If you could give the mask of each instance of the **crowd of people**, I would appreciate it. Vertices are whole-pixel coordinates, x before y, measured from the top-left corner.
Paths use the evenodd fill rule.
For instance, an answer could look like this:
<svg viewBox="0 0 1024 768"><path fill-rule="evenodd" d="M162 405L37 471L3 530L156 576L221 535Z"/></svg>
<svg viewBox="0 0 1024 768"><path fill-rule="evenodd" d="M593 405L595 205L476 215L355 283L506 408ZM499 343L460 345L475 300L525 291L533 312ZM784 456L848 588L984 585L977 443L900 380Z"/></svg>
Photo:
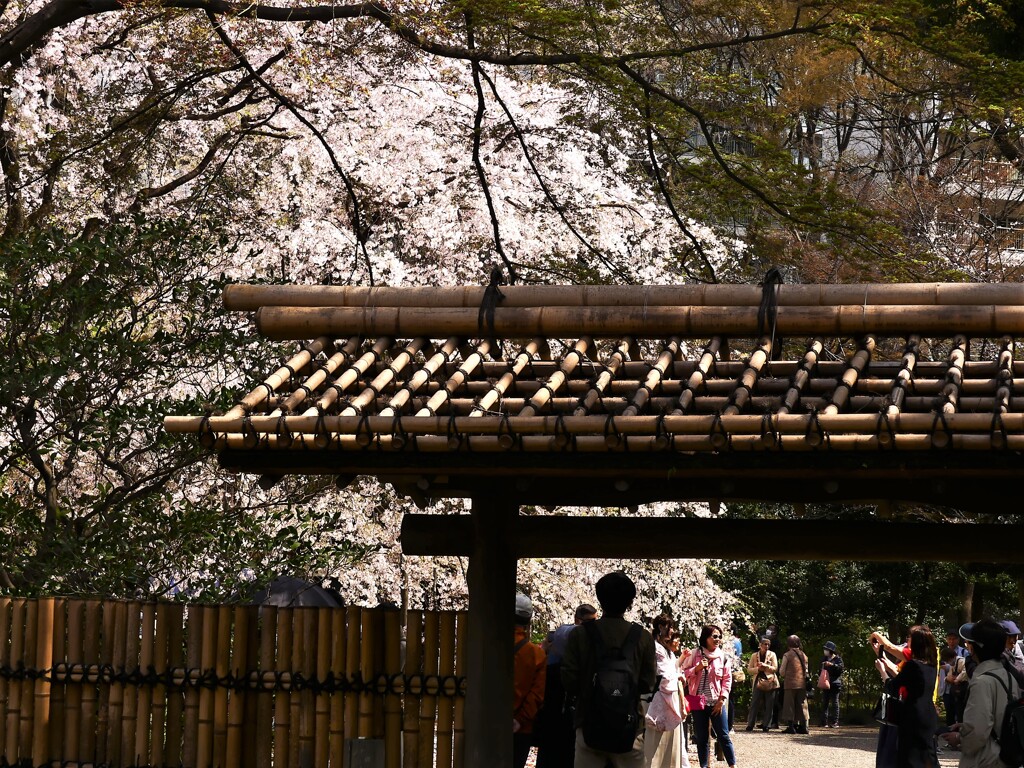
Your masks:
<svg viewBox="0 0 1024 768"><path fill-rule="evenodd" d="M528 640L532 606L527 596L517 595L513 737L515 768L525 766L532 745L537 747L537 768L690 768L689 741L694 741L699 768L709 768L714 756L734 768L738 762L732 737L735 693L745 683L752 693L745 729L806 735L809 731L808 693L816 689L821 695L820 728L839 728L845 664L835 642L825 642L814 666L797 635L787 636L783 651L778 629L772 624L757 639L757 648L744 663L741 642L714 623L701 627L695 647L684 647L681 631L666 613L655 617L647 629L624 618L637 593L633 582L621 571L602 576L595 589L600 612L591 604L579 605L572 622L556 628L540 645ZM996 738L1008 702L1024 692L1024 646L1015 622L983 620L947 634L941 653L928 626L912 626L903 643L894 643L878 630L869 637L884 690L874 717L881 722L875 768L938 768L938 737L943 737L945 748L961 750L960 768L1004 768Z"/></svg>

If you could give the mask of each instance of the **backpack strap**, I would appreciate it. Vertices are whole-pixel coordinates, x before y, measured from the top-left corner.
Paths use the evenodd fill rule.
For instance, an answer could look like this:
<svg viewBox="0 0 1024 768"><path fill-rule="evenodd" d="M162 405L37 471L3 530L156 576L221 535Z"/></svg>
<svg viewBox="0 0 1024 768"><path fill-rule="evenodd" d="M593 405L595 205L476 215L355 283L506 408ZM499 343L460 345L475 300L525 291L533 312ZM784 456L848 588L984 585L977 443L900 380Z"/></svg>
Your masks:
<svg viewBox="0 0 1024 768"><path fill-rule="evenodd" d="M1004 688L1007 696L1007 707L1013 703L1013 699L1011 691L1009 677L1006 683L997 675L993 672L985 672L980 676L988 676L996 679L1000 686ZM993 738L997 744L1001 744L999 734L996 730L996 725L993 728Z"/></svg>
<svg viewBox="0 0 1024 768"><path fill-rule="evenodd" d="M528 638L525 638L520 641L514 646L513 656L517 655L520 650L527 644L529 640Z"/></svg>
<svg viewBox="0 0 1024 768"><path fill-rule="evenodd" d="M622 657L628 660L634 653L642 635L642 626L634 622L631 626L621 650Z"/></svg>

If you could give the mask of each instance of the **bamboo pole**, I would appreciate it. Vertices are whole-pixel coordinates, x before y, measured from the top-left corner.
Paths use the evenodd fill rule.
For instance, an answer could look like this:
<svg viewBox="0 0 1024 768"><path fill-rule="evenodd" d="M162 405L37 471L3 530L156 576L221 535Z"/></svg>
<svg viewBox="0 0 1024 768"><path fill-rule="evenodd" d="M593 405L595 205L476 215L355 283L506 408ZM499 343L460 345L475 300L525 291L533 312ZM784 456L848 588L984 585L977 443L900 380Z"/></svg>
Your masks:
<svg viewBox="0 0 1024 768"><path fill-rule="evenodd" d="M378 338L370 350L354 361L344 370L342 374L332 381L327 389L319 398L314 406L306 411L310 415L329 408L354 384L375 364L379 361L390 346L392 341L389 337Z"/></svg>
<svg viewBox="0 0 1024 768"><path fill-rule="evenodd" d="M167 730L169 690L164 683L158 682L140 691L140 709L144 703L144 697L149 703L148 728L140 729L148 732L148 753L140 752L148 765L160 768L164 765L164 741ZM143 624L150 628L151 642L143 645L142 660L144 664L151 664L154 671L162 673L169 669L169 617L166 604L147 603L144 609Z"/></svg>
<svg viewBox="0 0 1024 768"><path fill-rule="evenodd" d="M151 761L153 753L150 747L150 740L156 737L157 725L155 721L158 708L155 698L154 685L150 683L144 683L135 690L135 742L131 747L135 765L154 765ZM139 607L138 670L144 675L157 668L154 661L157 639L157 605L153 601L142 603ZM161 701L159 706L160 712L160 733L164 732L163 711L166 701Z"/></svg>
<svg viewBox="0 0 1024 768"><path fill-rule="evenodd" d="M256 768L270 768L273 764L273 744L275 700L281 693L267 690L261 687L257 702L256 750ZM275 659L275 651L277 635L278 611L277 607L269 605L259 606L260 633L259 672L262 677L261 686L267 683L267 675L273 683L273 672L276 668Z"/></svg>
<svg viewBox="0 0 1024 768"><path fill-rule="evenodd" d="M65 728L66 698L69 685L67 681L67 616L68 600L64 598L55 598L51 644L51 667L54 680L51 686L49 709L50 716L47 752L50 760L62 760L64 745L63 737Z"/></svg>
<svg viewBox="0 0 1024 768"><path fill-rule="evenodd" d="M33 716L30 722L31 765L42 765L50 763L49 744L51 684L43 678L36 678L33 688ZM54 620L55 608L54 598L37 598L34 602L36 606L36 618L34 658L29 666L41 671L50 671L53 665Z"/></svg>
<svg viewBox="0 0 1024 768"><path fill-rule="evenodd" d="M30 681L26 681L22 686L19 727L19 759L25 761L31 761L33 743L34 695L34 684ZM39 605L37 600L27 600L25 611L25 635L22 658L26 667L30 669L35 668L38 645L38 621Z"/></svg>
<svg viewBox="0 0 1024 768"><path fill-rule="evenodd" d="M458 348L459 340L456 336L451 338L419 367L402 387L393 394L387 407L381 410L380 416L393 416L399 413L410 401L413 395L430 383L433 376L447 363ZM482 357L490 348L489 342L483 342L475 353L462 363L453 376L457 374L467 378L482 361ZM447 383L441 387L447 388Z"/></svg>
<svg viewBox="0 0 1024 768"><path fill-rule="evenodd" d="M80 749L81 733L83 727L82 710L83 689L87 684L85 680L84 631L84 621L85 603L81 600L69 600L67 604L67 637L64 663L68 676L64 700L64 723L60 756L61 761L83 762L85 758ZM4 636L0 629L0 640ZM0 700L4 692L0 689Z"/></svg>
<svg viewBox="0 0 1024 768"><path fill-rule="evenodd" d="M200 768L211 768L215 765L214 758L216 692L205 686L199 687L196 734L196 765ZM197 606L196 609L203 614L199 670L203 676L216 671L218 652L218 610L216 606Z"/></svg>
<svg viewBox="0 0 1024 768"><path fill-rule="evenodd" d="M212 766L224 766L234 764L227 761L228 722L229 712L229 690L221 681L213 692L213 737ZM215 654L213 660L213 667L218 681L225 680L231 670L232 620L232 607L228 605L215 606L216 633L215 638Z"/></svg>
<svg viewBox="0 0 1024 768"><path fill-rule="evenodd" d="M108 647L110 662L115 674L126 672L126 640L128 607L125 601L117 601L105 606L104 619L104 647ZM122 761L121 744L121 737L123 730L123 723L125 688L125 683L112 680L108 686L106 737L106 761L116 765ZM107 620L108 614L112 614L111 621Z"/></svg>
<svg viewBox="0 0 1024 768"><path fill-rule="evenodd" d="M433 752L437 710L437 703L436 686L424 685L423 695L420 700L418 753L418 768L432 768L434 756ZM439 669L439 622L438 611L425 611L424 620L423 668L423 676L436 679Z"/></svg>
<svg viewBox="0 0 1024 768"><path fill-rule="evenodd" d="M454 702L453 745L454 768L464 768L465 762L465 701L464 690L459 690ZM456 613L455 675L458 681L464 679L466 672L466 655L468 632L468 615L466 611Z"/></svg>
<svg viewBox="0 0 1024 768"><path fill-rule="evenodd" d="M419 756L419 703L423 694L422 677L423 646L422 641L423 613L417 610L408 610L407 615L406 642L405 677L408 682L405 689L403 713L403 768L417 768ZM421 681L413 684L415 680Z"/></svg>
<svg viewBox="0 0 1024 768"><path fill-rule="evenodd" d="M126 685L124 690L121 740L120 751L123 760L129 765L138 765L148 750L136 751L137 738L139 728L138 713L139 688L134 685ZM124 672L140 669L140 659L142 622L141 618L142 604L133 600L125 605L125 657Z"/></svg>
<svg viewBox="0 0 1024 768"><path fill-rule="evenodd" d="M357 336L350 338L342 348L318 366L299 388L290 394L281 407L285 411L294 411L306 400L309 395L321 386L342 366L350 363L351 357L359 348L362 340Z"/></svg>
<svg viewBox="0 0 1024 768"><path fill-rule="evenodd" d="M346 610L346 642L345 675L350 682L354 682L358 679L361 654L360 619L360 608L350 605ZM352 691L347 691L344 695L344 741L358 737L359 715L359 695Z"/></svg>
<svg viewBox="0 0 1024 768"><path fill-rule="evenodd" d="M376 628L371 610L363 607L360 611L359 619L361 630L359 653L359 672L361 680L365 683L372 682L375 671L373 664L374 660L374 649L377 641ZM358 708L358 725L357 732L359 738L372 738L374 734L373 716L374 712L374 693L364 689L359 695Z"/></svg>
<svg viewBox="0 0 1024 768"><path fill-rule="evenodd" d="M496 309L495 316L495 335L506 339L530 336L561 337L587 335L604 338L630 334L659 336L708 337L717 334L742 337L757 329L757 309L731 306L675 307L545 307ZM775 327L778 335L855 335L918 332L926 335L957 332L980 336L1021 335L1024 331L1024 306L998 305L957 305L938 308L926 305L881 306L881 305L779 306ZM352 335L383 336L393 338L471 336L477 334L477 310L410 308L395 309L264 307L255 313L259 333L273 340L303 339L324 335Z"/></svg>
<svg viewBox="0 0 1024 768"><path fill-rule="evenodd" d="M402 726L402 697L389 689L384 698L384 718L385 768L401 768ZM401 673L401 642L402 638L401 611L395 607L388 607L383 609L384 666L382 668L389 678Z"/></svg>
<svg viewBox="0 0 1024 768"><path fill-rule="evenodd" d="M185 751L185 739L184 728L186 721L185 709L187 693L179 687L167 690L166 731L163 753L163 765L167 768L174 768L182 764ZM161 604L159 609L160 615L166 617L167 631L167 669L185 669L191 664L188 649L192 646L186 642L186 629L185 606L178 604L171 605Z"/></svg>
<svg viewBox="0 0 1024 768"><path fill-rule="evenodd" d="M254 683L258 681L262 668L261 654L262 630L259 619L259 605L247 605L240 609L244 614L246 653L246 665L235 664L236 675L243 675ZM243 693L244 703L240 734L242 745L241 764L247 766L257 766L257 737L260 726L258 705L259 699L263 697L258 688L251 687Z"/></svg>
<svg viewBox="0 0 1024 768"><path fill-rule="evenodd" d="M83 760L93 760L100 763L98 735L105 732L105 721L101 724L100 720L101 702L100 693L101 687L96 678L83 679L82 693L80 753ZM86 669L98 669L104 658L105 652L101 650L101 632L105 624L105 616L107 612L99 600L86 600L84 611L84 635L82 660ZM103 691L108 688L104 684ZM105 706L103 710L105 716Z"/></svg>
<svg viewBox="0 0 1024 768"><path fill-rule="evenodd" d="M189 680L184 692L183 717L183 749L184 765L199 768L207 768L199 764L200 691L192 679L201 674L203 669L204 627L206 616L203 607L191 604L188 608L187 625L186 665Z"/></svg>
<svg viewBox="0 0 1024 768"><path fill-rule="evenodd" d="M312 768L314 764L315 748L315 701L313 691L307 688L302 690L294 691L290 694L292 712L293 734L293 760L288 764L304 768ZM311 678L315 670L315 652L313 646L315 636L317 609L308 607L295 608L293 629L294 637L291 670L307 680Z"/></svg>
<svg viewBox="0 0 1024 768"><path fill-rule="evenodd" d="M0 595L0 666L5 667L11 666L12 659L10 654L13 628L11 620L12 598ZM7 718L9 687L8 677L0 676L0 760L11 762L15 757L7 754Z"/></svg>
<svg viewBox="0 0 1024 768"><path fill-rule="evenodd" d="M278 369L228 411L231 416L242 416L270 397L285 383L291 379L295 372L302 370L318 353L331 346L332 342L327 336L319 336L316 340L310 343Z"/></svg>
<svg viewBox="0 0 1024 768"><path fill-rule="evenodd" d="M342 608L331 608L330 612L331 618L331 669L337 681L344 679L346 671L347 644L346 611ZM344 761L344 733L345 699L341 692L336 691L330 695L330 752L329 765L333 768L341 768Z"/></svg>
<svg viewBox="0 0 1024 768"><path fill-rule="evenodd" d="M607 415L565 416L548 415L527 417L467 416L453 419L443 416L403 416L397 424L404 433L420 436L448 435L451 430L463 435L493 436L506 434L509 430L523 436L553 435L560 431L577 435L605 435L609 427ZM761 434L763 414L679 415L661 417L656 415L615 416L614 429L622 435L654 435L661 429L670 433L690 435L708 434L717 429L742 434ZM789 434L803 434L812 423L828 431L874 433L880 426L879 412L872 413L770 414L771 426L776 431ZM324 417L323 426L331 433L353 435L362 430L390 436L397 422L392 418L370 416L365 418L347 417ZM992 412L975 413L959 412L945 416L946 426L953 432L988 433L993 427ZM904 412L891 424L894 429L905 432L929 432L936 427L936 414ZM1024 432L1024 413L1007 413L1002 416L1002 427L1009 432ZM316 422L305 417L287 417L292 432L305 434L316 429ZM216 421L215 429L230 434L240 433L241 425L237 420L223 418ZM250 424L256 432L271 432L278 419L254 417Z"/></svg>
<svg viewBox="0 0 1024 768"><path fill-rule="evenodd" d="M373 722L372 737L383 741L386 734L384 712L386 693L382 690L380 676L385 668L385 650L386 640L384 636L384 620L383 609L379 607L371 610L371 616L374 640L372 658L372 672L374 684L374 691L372 696L373 708L372 714Z"/></svg>
<svg viewBox="0 0 1024 768"><path fill-rule="evenodd" d="M292 743L296 738L292 731L293 724L291 718L290 691L278 690L275 695L274 708L274 764L295 765L288 762L292 751ZM282 607L277 610L277 650L274 670L278 673L288 671L292 662L293 628L294 608Z"/></svg>
<svg viewBox="0 0 1024 768"><path fill-rule="evenodd" d="M20 758L19 749L22 699L25 684L22 680L12 679L7 684L6 709L6 738L4 754L5 760L16 765ZM14 664L23 659L25 647L27 603L26 599L16 598L11 600L9 661Z"/></svg>
<svg viewBox="0 0 1024 768"><path fill-rule="evenodd" d="M223 296L225 308L238 311L250 311L269 306L320 307L416 307L431 308L464 307L477 311L483 301L485 288L478 286L442 287L373 288L349 286L246 285L234 284L226 287ZM557 306L702 306L715 304L757 307L763 298L762 288L756 285L692 284L652 286L597 285L503 286L500 307ZM796 284L779 286L776 294L778 306L851 304L858 305L891 304L947 305L954 304L1024 304L1024 285L1012 283L905 283L901 284Z"/></svg>
<svg viewBox="0 0 1024 768"><path fill-rule="evenodd" d="M250 692L234 689L229 692L225 689L229 694L231 700L225 701L227 713L224 766L252 765L251 761L247 762L243 761L244 751L243 733L248 701L254 696ZM229 613L230 651L230 665L228 669L236 680L246 679L249 665L249 639L257 628L249 623L251 606L233 606L228 608Z"/></svg>
<svg viewBox="0 0 1024 768"><path fill-rule="evenodd" d="M446 683L445 688L439 689L437 727L437 765L446 768L451 768L453 764L454 708L454 700L457 690L455 685ZM439 665L438 672L442 680L449 680L454 677L455 671L456 616L452 610L439 613Z"/></svg>
<svg viewBox="0 0 1024 768"><path fill-rule="evenodd" d="M331 707L332 693L320 692L315 695L315 728L314 765L325 768L330 765ZM333 609L325 608L317 611L317 621L315 641L315 676L322 682L327 680L331 672L332 656L332 631Z"/></svg>

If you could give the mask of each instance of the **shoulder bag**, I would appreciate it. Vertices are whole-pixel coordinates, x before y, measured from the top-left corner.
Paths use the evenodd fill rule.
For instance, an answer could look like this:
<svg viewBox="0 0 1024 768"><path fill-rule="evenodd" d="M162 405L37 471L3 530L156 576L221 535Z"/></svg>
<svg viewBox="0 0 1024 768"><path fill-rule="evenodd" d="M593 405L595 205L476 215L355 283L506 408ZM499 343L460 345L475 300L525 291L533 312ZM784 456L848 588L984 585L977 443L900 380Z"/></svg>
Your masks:
<svg viewBox="0 0 1024 768"><path fill-rule="evenodd" d="M700 693L688 693L684 695L689 712L703 710L706 706L706 697ZM707 668L702 672L701 683L698 687L698 692L702 686L704 678L707 674ZM702 648L699 652L702 659L704 655Z"/></svg>

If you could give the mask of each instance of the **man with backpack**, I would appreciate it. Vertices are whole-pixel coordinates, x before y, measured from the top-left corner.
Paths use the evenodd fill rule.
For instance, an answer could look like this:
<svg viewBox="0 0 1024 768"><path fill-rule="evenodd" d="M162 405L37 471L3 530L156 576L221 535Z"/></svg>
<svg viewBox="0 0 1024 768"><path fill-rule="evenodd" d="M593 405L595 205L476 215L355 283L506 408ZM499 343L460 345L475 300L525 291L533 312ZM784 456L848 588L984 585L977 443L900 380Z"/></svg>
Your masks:
<svg viewBox="0 0 1024 768"><path fill-rule="evenodd" d="M1023 682L1020 674L1003 656L1006 645L1007 631L997 622L990 618L960 627L960 634L967 642L972 655L978 663L971 678L968 700L958 732L953 731L944 737L955 746L958 740L961 751L960 768L1018 768L1024 764L1024 734L1020 731L1024 723L1024 709L1021 705Z"/></svg>
<svg viewBox="0 0 1024 768"><path fill-rule="evenodd" d="M623 618L636 596L636 586L625 573L618 571L604 575L596 584L596 594L603 613L599 619L583 623L570 633L561 665L562 680L567 696L576 701L574 719L577 734L574 768L605 768L609 763L616 768L643 768L644 754L639 737L642 732L643 720L640 697L654 690L656 679L656 659L653 635L643 627Z"/></svg>

